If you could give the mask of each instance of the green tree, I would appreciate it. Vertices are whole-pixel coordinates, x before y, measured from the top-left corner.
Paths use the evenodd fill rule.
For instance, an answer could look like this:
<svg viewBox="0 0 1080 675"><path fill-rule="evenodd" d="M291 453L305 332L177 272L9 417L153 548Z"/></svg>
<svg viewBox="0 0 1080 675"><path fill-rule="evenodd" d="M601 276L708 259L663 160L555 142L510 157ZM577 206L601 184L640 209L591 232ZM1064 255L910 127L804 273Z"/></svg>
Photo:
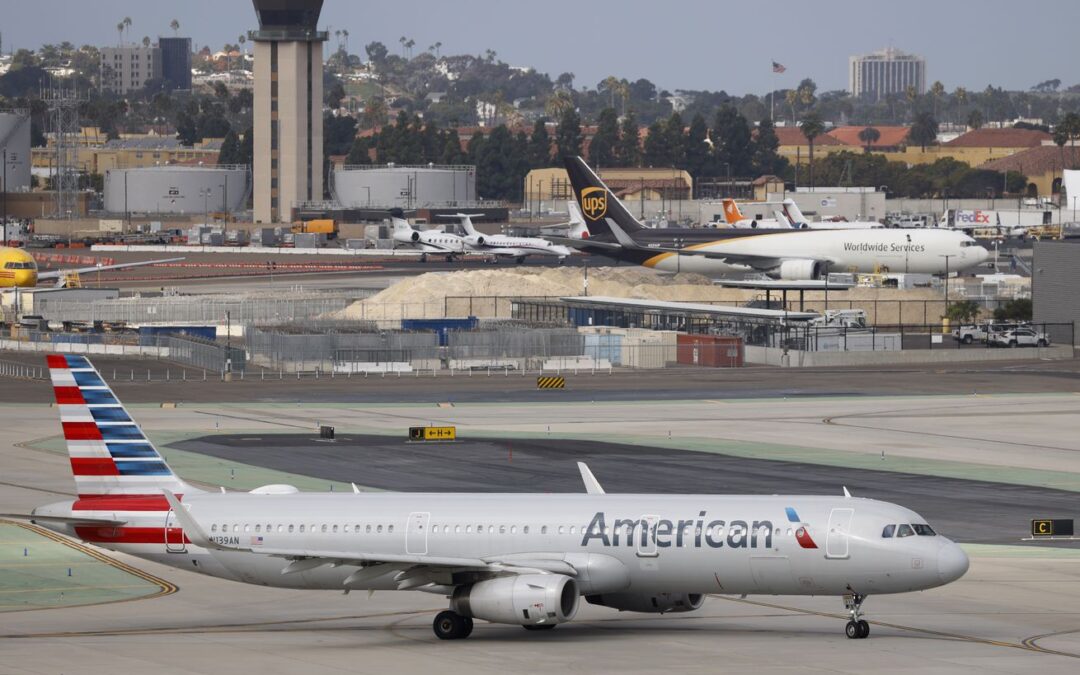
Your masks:
<svg viewBox="0 0 1080 675"><path fill-rule="evenodd" d="M752 133L747 119L739 113L733 105L725 104L718 109L714 119L713 129L714 157L717 171L721 170L734 176L744 176L751 173L755 151Z"/></svg>
<svg viewBox="0 0 1080 675"><path fill-rule="evenodd" d="M664 124L658 120L648 126L646 137L643 144L643 162L645 166L654 167L671 166L672 153L669 144L669 138Z"/></svg>
<svg viewBox="0 0 1080 675"><path fill-rule="evenodd" d="M707 175L712 172L710 147L708 140L708 128L704 117L700 113L693 115L686 137L683 167L695 178Z"/></svg>
<svg viewBox="0 0 1080 675"><path fill-rule="evenodd" d="M787 165L787 161L778 154L779 142L773 123L767 118L763 118L759 124L753 143L753 150L752 171L758 175L779 175L783 173Z"/></svg>
<svg viewBox="0 0 1080 675"><path fill-rule="evenodd" d="M531 168L542 168L551 166L552 160L551 140L547 130L546 120L541 118L534 123L533 129L529 139L527 154L528 161Z"/></svg>
<svg viewBox="0 0 1080 675"><path fill-rule="evenodd" d="M1032 300L1028 298L1011 299L994 310L994 317L995 321L1032 321L1033 309Z"/></svg>
<svg viewBox="0 0 1080 675"><path fill-rule="evenodd" d="M556 141L557 151L560 157L575 156L580 155L583 141L580 118L575 108L567 108L560 117L556 132Z"/></svg>
<svg viewBox="0 0 1080 675"><path fill-rule="evenodd" d="M804 116L801 123L800 128L809 145L809 168L810 186L812 190L815 186L814 171L814 157L815 139L826 131L824 123L818 115L812 113Z"/></svg>
<svg viewBox="0 0 1080 675"><path fill-rule="evenodd" d="M670 159L666 166L672 166L682 168L685 162L686 146L686 136L685 127L681 115L677 112L673 112L664 125L664 133L667 138L667 143L670 154Z"/></svg>
<svg viewBox="0 0 1080 675"><path fill-rule="evenodd" d="M936 142L938 131L938 123L931 113L927 112L921 112L916 115L907 137L908 141L919 146L925 151L926 147Z"/></svg>
<svg viewBox="0 0 1080 675"><path fill-rule="evenodd" d="M973 130L979 130L984 124L984 118L982 113L978 109L974 109L969 114L966 121L966 125Z"/></svg>
<svg viewBox="0 0 1080 675"><path fill-rule="evenodd" d="M175 124L176 130L176 136L181 145L188 146L192 146L201 141L195 119L186 111L180 111L177 115Z"/></svg>
<svg viewBox="0 0 1080 675"><path fill-rule="evenodd" d="M589 151L589 162L594 168L609 167L615 165L615 152L619 139L619 129L616 111L609 107L601 111L598 121L597 130L590 144Z"/></svg>
<svg viewBox="0 0 1080 675"><path fill-rule="evenodd" d="M971 323L977 318L981 311L981 305L977 302L973 300L955 301L948 306L945 317L952 322L963 324Z"/></svg>
<svg viewBox="0 0 1080 675"><path fill-rule="evenodd" d="M224 138L219 152L218 165L228 165L241 164L240 157L240 140L236 132L230 129Z"/></svg>
<svg viewBox="0 0 1080 675"><path fill-rule="evenodd" d="M879 130L873 127L867 127L859 131L858 137L863 143L865 152L870 153L870 147L879 140L881 135Z"/></svg>
<svg viewBox="0 0 1080 675"><path fill-rule="evenodd" d="M621 123L619 143L616 149L616 155L618 164L624 167L638 167L641 163L641 150L638 125L635 114L631 111L625 115Z"/></svg>

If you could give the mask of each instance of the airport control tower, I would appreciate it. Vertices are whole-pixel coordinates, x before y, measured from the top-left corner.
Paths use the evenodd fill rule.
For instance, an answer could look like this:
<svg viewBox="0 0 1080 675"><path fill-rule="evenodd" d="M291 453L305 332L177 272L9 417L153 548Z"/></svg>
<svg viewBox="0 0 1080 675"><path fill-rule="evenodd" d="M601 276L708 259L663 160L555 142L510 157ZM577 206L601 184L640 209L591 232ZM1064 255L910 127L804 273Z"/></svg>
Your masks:
<svg viewBox="0 0 1080 675"><path fill-rule="evenodd" d="M249 35L254 42L254 91L253 196L255 221L265 223L290 222L292 206L301 202L323 200L323 126L322 114L323 84L322 44L327 38L327 33L316 28L324 0L253 0L260 28Z"/></svg>

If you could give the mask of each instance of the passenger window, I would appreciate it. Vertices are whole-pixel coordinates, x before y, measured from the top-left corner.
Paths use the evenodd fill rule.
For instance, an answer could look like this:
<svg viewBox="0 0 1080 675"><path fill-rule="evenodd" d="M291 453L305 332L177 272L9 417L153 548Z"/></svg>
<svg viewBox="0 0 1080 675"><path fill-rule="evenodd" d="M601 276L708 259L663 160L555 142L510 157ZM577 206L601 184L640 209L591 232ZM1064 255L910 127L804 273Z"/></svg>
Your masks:
<svg viewBox="0 0 1080 675"><path fill-rule="evenodd" d="M472 530L472 526L471 525L467 525L465 529L465 532L471 534Z"/></svg>
<svg viewBox="0 0 1080 675"><path fill-rule="evenodd" d="M574 535L576 532L576 527L574 526L570 526L569 531L571 535Z"/></svg>
<svg viewBox="0 0 1080 675"><path fill-rule="evenodd" d="M516 534L516 526L511 526L510 531L511 534Z"/></svg>
<svg viewBox="0 0 1080 675"><path fill-rule="evenodd" d="M332 528L333 533L337 533L339 529L339 527L336 523Z"/></svg>
<svg viewBox="0 0 1080 675"><path fill-rule="evenodd" d="M506 529L505 525L501 525L499 528L499 534L504 534L506 533Z"/></svg>
<svg viewBox="0 0 1080 675"><path fill-rule="evenodd" d="M529 526L527 525L523 527L523 534L529 534Z"/></svg>
<svg viewBox="0 0 1080 675"><path fill-rule="evenodd" d="M907 524L901 524L898 528L897 534L897 538L902 538L912 536L915 534L911 526Z"/></svg>
<svg viewBox="0 0 1080 675"><path fill-rule="evenodd" d="M270 533L272 530L272 525L267 523L265 532ZM279 532L280 530L280 525L279 527Z"/></svg>
<svg viewBox="0 0 1080 675"><path fill-rule="evenodd" d="M372 528L371 524L367 524L365 530L366 533L370 534L372 530Z"/></svg>
<svg viewBox="0 0 1080 675"><path fill-rule="evenodd" d="M546 525L545 525L541 527L541 533L542 535L546 535L547 533L547 529L548 529Z"/></svg>
<svg viewBox="0 0 1080 675"><path fill-rule="evenodd" d="M561 534L559 535L564 534L565 530L564 526L559 526L558 529L558 533Z"/></svg>
<svg viewBox="0 0 1080 675"><path fill-rule="evenodd" d="M262 532L262 525L256 525L255 527L255 531L258 532Z"/></svg>
<svg viewBox="0 0 1080 675"><path fill-rule="evenodd" d="M918 536L936 536L936 532L927 524L913 524L912 526Z"/></svg>
<svg viewBox="0 0 1080 675"><path fill-rule="evenodd" d="M383 529L383 527L380 523L380 525L378 525L376 529L377 533L381 533Z"/></svg>
<svg viewBox="0 0 1080 675"><path fill-rule="evenodd" d="M300 533L304 533L305 531L305 526L306 525L303 524L299 525L299 531Z"/></svg>
<svg viewBox="0 0 1080 675"><path fill-rule="evenodd" d="M293 533L294 531L294 525L292 524L291 523L288 527L288 531L289 533Z"/></svg>
<svg viewBox="0 0 1080 675"><path fill-rule="evenodd" d="M885 526L882 532L882 538L893 538L896 528L896 524L891 524Z"/></svg>
<svg viewBox="0 0 1080 675"><path fill-rule="evenodd" d="M388 528L388 533L393 533L394 526L393 525L389 525Z"/></svg>
<svg viewBox="0 0 1080 675"><path fill-rule="evenodd" d="M361 526L358 522L354 527L354 531L357 535L361 533Z"/></svg>
<svg viewBox="0 0 1080 675"><path fill-rule="evenodd" d="M457 534L461 532L461 528L460 525L455 525L454 530L455 534Z"/></svg>
<svg viewBox="0 0 1080 675"><path fill-rule="evenodd" d="M236 533L239 531L239 525L237 524L233 524L232 529L233 532Z"/></svg>
<svg viewBox="0 0 1080 675"><path fill-rule="evenodd" d="M321 531L322 533L326 533L327 531L327 525L325 524L324 523L321 527Z"/></svg>

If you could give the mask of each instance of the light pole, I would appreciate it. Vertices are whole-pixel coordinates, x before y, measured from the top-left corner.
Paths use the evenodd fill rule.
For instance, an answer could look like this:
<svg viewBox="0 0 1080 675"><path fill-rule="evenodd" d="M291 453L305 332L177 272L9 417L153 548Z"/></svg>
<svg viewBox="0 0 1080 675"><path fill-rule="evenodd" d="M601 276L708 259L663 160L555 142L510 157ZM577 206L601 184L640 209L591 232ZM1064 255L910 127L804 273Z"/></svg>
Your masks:
<svg viewBox="0 0 1080 675"><path fill-rule="evenodd" d="M5 146L3 153L2 185L3 209L3 240L2 245L7 246L8 239L7 232L8 213L7 196L8 189L7 178L7 150Z"/></svg>
<svg viewBox="0 0 1080 675"><path fill-rule="evenodd" d="M677 268L677 276L681 271L681 249L683 245L684 241L681 237L676 237L674 240L675 247L677 250L676 254Z"/></svg>
<svg viewBox="0 0 1080 675"><path fill-rule="evenodd" d="M949 264L949 260L951 257L955 257L955 254L943 254L939 256L945 259L944 291L945 297L945 313L947 318L949 306L949 277L950 273Z"/></svg>
<svg viewBox="0 0 1080 675"><path fill-rule="evenodd" d="M223 239L227 233L228 219L227 192L227 176L226 176L223 183L218 185L222 189L223 197L222 205L223 221Z"/></svg>

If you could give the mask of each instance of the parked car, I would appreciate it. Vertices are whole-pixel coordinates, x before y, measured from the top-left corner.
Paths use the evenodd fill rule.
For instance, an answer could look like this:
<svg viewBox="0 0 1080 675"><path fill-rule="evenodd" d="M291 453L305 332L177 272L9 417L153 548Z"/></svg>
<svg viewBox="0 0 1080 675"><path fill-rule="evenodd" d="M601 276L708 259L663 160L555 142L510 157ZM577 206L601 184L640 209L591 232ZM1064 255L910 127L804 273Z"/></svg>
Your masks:
<svg viewBox="0 0 1080 675"><path fill-rule="evenodd" d="M953 339L964 344L971 344L976 341L987 342L990 335L994 333L999 333L1020 328L1026 327L1026 323L994 323L986 322L979 324L962 324L952 331Z"/></svg>
<svg viewBox="0 0 1080 675"><path fill-rule="evenodd" d="M1037 331L1029 327L1023 327L997 332L991 332L987 342L992 346L1008 347L1013 348L1021 346L1030 346L1045 347L1050 345L1050 339L1047 333Z"/></svg>

